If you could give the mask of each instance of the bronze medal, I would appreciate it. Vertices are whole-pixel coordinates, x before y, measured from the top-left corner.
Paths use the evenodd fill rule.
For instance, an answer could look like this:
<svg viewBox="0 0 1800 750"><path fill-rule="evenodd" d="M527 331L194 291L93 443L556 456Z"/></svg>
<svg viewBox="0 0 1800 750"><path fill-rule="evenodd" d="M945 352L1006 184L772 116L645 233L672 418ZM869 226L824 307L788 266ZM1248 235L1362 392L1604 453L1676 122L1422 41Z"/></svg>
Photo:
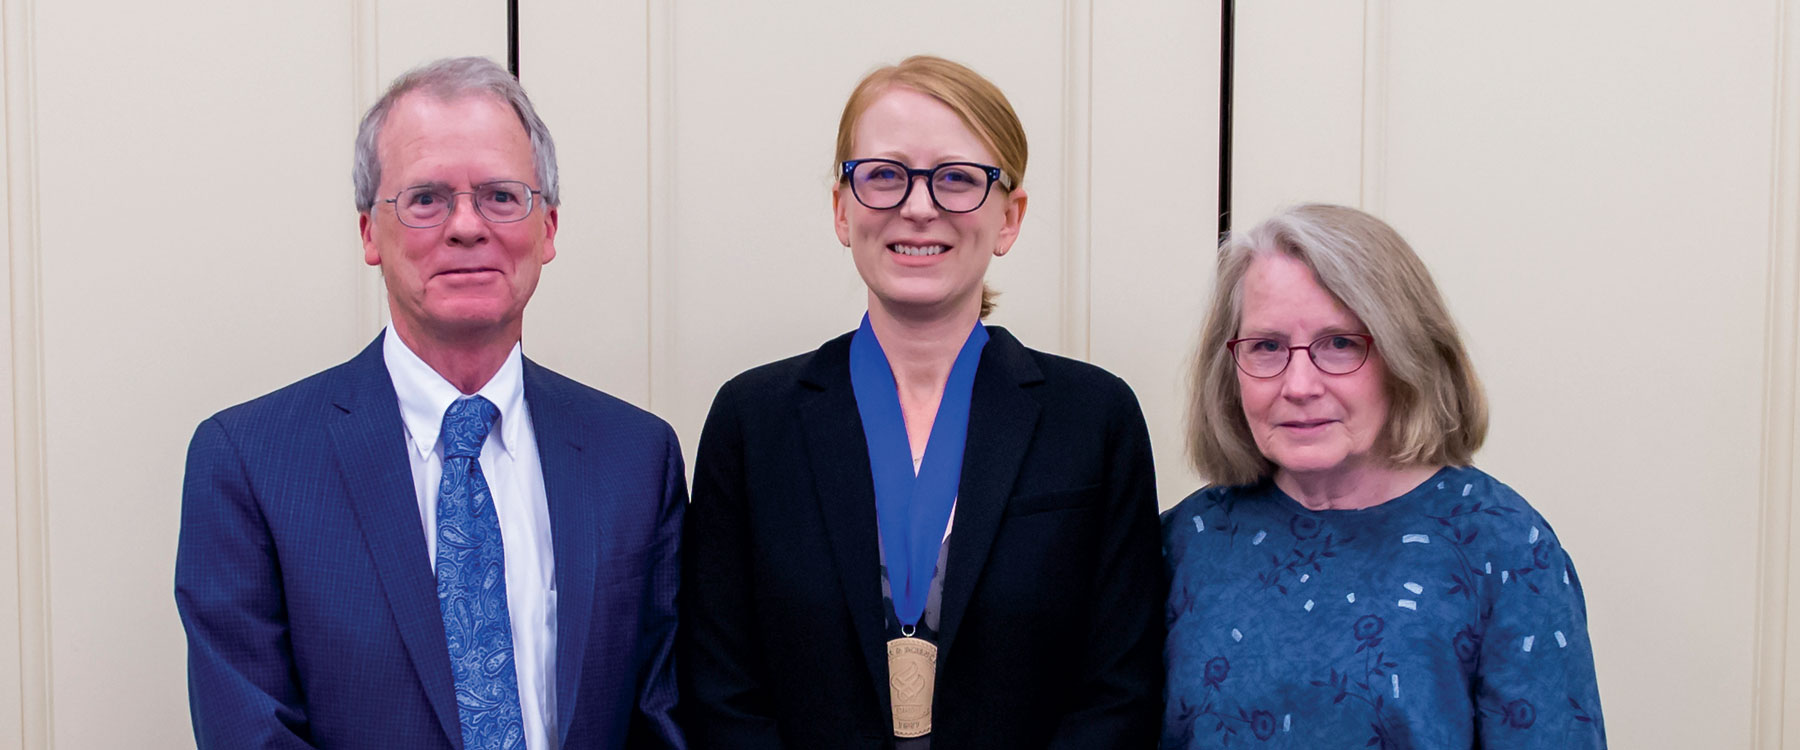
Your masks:
<svg viewBox="0 0 1800 750"><path fill-rule="evenodd" d="M891 702L895 736L902 738L915 738L931 733L932 703L934 690L937 647L931 642L915 637L902 637L888 641L887 647Z"/></svg>

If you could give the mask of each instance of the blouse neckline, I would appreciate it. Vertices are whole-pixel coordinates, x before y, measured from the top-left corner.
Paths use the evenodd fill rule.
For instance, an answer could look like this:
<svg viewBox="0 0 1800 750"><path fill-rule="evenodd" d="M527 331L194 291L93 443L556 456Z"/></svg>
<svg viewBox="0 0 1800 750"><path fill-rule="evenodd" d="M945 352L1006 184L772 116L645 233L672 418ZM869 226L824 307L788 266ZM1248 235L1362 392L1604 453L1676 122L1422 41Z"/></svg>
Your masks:
<svg viewBox="0 0 1800 750"><path fill-rule="evenodd" d="M1444 466L1405 493L1372 506L1356 509L1330 509L1316 510L1306 506L1286 493L1276 484L1272 475L1263 481L1265 489L1271 496L1294 512L1322 518L1346 518L1352 516L1365 519L1373 519L1396 512L1420 502L1435 490L1437 484L1443 481L1459 467Z"/></svg>

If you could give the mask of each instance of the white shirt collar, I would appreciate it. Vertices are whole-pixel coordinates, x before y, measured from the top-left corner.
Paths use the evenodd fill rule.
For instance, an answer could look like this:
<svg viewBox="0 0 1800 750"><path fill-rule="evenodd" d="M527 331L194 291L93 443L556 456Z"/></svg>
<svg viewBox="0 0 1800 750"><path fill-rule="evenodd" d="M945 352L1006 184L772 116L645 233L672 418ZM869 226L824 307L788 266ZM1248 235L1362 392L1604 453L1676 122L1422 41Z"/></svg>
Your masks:
<svg viewBox="0 0 1800 750"><path fill-rule="evenodd" d="M383 334L383 355L385 364L396 391L403 422L416 449L422 457L431 455L436 448L444 415L453 402L464 397L461 392L414 353L393 330L391 324ZM515 458L525 419L515 417L525 413L522 374L522 346L516 342L498 372L475 393L493 403L499 410L498 429L490 434L498 436L501 448Z"/></svg>

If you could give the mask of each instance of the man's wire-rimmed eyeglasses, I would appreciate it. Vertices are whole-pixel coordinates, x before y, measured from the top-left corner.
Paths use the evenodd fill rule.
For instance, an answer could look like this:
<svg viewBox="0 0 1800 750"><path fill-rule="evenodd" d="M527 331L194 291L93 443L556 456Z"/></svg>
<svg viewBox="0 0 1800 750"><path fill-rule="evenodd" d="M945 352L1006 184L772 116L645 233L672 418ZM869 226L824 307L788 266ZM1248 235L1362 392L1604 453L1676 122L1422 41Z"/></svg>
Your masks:
<svg viewBox="0 0 1800 750"><path fill-rule="evenodd" d="M394 206L396 216L403 225L414 228L430 228L443 224L453 212L456 196L471 195L474 209L482 218L494 223L508 223L520 221L530 214L536 198L542 191L531 189L527 183L509 180L483 183L468 191L453 191L442 185L423 185L406 188L398 193L395 198L383 200Z"/></svg>

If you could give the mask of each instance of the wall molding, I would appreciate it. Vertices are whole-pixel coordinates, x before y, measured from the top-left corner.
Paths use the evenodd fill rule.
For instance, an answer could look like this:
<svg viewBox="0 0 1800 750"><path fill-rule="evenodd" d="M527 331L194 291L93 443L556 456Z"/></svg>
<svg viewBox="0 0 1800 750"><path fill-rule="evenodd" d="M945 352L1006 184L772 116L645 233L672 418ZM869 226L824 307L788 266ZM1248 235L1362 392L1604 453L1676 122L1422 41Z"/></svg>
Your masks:
<svg viewBox="0 0 1800 750"><path fill-rule="evenodd" d="M1800 725L1790 726L1785 717L1789 694L1800 695L1800 673L1789 611L1800 598L1800 580L1793 576L1791 546L1797 537L1793 507L1796 501L1796 437L1800 430L1800 412L1796 405L1800 389L1800 2L1781 0L1776 6L1772 141L1769 270L1768 274L1763 423L1758 604L1752 714L1753 746L1759 750L1772 750L1797 744L1787 739L1800 733Z"/></svg>
<svg viewBox="0 0 1800 750"><path fill-rule="evenodd" d="M1063 33L1064 37L1063 78L1063 244L1061 278L1061 354L1086 361L1091 357L1091 307L1092 211L1091 190L1093 51L1093 9L1091 0L1065 0L1063 12Z"/></svg>
<svg viewBox="0 0 1800 750"><path fill-rule="evenodd" d="M1380 217L1384 214L1388 139L1388 119L1389 45L1388 0L1364 0L1361 146L1359 208Z"/></svg>
<svg viewBox="0 0 1800 750"><path fill-rule="evenodd" d="M16 514L19 611L20 748L53 748L53 729L47 489L43 379L41 260L37 193L36 84L34 65L34 0L4 0L0 5L0 23L4 23L7 211L10 276L10 313L13 425L13 488Z"/></svg>
<svg viewBox="0 0 1800 750"><path fill-rule="evenodd" d="M361 116L372 106L382 91L384 82L379 67L379 0L350 0L352 58L350 63L352 104L352 117L348 141L354 143ZM387 324L385 284L378 270L370 267L359 274L356 320L360 330L353 331L350 343L354 348L362 346Z"/></svg>
<svg viewBox="0 0 1800 750"><path fill-rule="evenodd" d="M646 0L646 149L647 182L646 221L648 351L647 364L647 409L660 413L669 409L666 399L676 396L674 351L677 287L675 280L675 255L679 246L676 239L674 178L676 165L675 48L675 13L673 0Z"/></svg>

